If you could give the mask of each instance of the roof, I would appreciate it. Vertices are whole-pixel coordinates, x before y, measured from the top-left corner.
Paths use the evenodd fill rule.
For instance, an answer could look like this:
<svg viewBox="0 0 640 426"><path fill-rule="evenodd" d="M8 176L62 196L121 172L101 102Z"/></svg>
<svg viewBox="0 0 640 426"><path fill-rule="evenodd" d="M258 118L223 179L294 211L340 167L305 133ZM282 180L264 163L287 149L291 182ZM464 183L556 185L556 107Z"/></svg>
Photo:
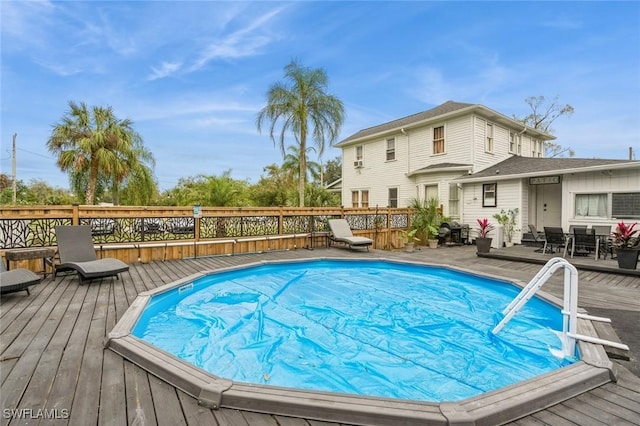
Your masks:
<svg viewBox="0 0 640 426"><path fill-rule="evenodd" d="M474 167L470 164L458 163L440 163L436 164L433 164L413 171L408 174L408 176L425 173L433 172L450 171L454 171L468 169L470 170Z"/></svg>
<svg viewBox="0 0 640 426"><path fill-rule="evenodd" d="M335 145L339 147L371 136L378 135L394 131L402 131L406 128L424 124L424 122L434 119L462 113L476 111L487 117L502 123L510 123L515 127L524 125L517 120L506 116L479 104L474 104L458 102L450 100L432 109L361 130L343 140ZM546 140L556 139L553 136L532 128L525 126L527 130Z"/></svg>
<svg viewBox="0 0 640 426"><path fill-rule="evenodd" d="M485 180L490 177L496 180L503 180L513 178L531 176L540 176L552 174L565 174L575 172L581 172L603 170L618 168L636 168L640 169L640 161L607 159L554 158L536 158L528 157L514 156L473 174L460 177L454 180L467 182Z"/></svg>

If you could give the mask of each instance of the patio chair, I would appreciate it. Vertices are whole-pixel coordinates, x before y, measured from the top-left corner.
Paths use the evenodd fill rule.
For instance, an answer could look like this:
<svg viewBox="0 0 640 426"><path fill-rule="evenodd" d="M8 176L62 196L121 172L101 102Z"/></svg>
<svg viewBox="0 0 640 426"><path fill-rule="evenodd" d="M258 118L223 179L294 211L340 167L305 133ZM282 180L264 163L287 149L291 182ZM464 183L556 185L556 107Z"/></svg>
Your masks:
<svg viewBox="0 0 640 426"><path fill-rule="evenodd" d="M562 248L566 248L566 241L563 229L560 227L544 227L545 241L542 253L546 255L547 247L552 251L558 251ZM565 252L566 255L566 249Z"/></svg>
<svg viewBox="0 0 640 426"><path fill-rule="evenodd" d="M331 232L329 237L331 241L343 243L348 245L350 249L357 247L365 247L368 251L373 242L370 238L354 236L348 223L345 219L331 219L328 221Z"/></svg>
<svg viewBox="0 0 640 426"><path fill-rule="evenodd" d="M574 228L574 232L572 245L571 252L571 256L573 259L574 254L586 256L590 255L591 251L598 252L598 241L596 237L595 231L593 229L589 230L585 228Z"/></svg>
<svg viewBox="0 0 640 426"><path fill-rule="evenodd" d="M538 232L536 226L532 224L529 224L528 226L534 242L540 244L539 248L534 251L537 252L543 252L546 241L545 237L543 233Z"/></svg>
<svg viewBox="0 0 640 426"><path fill-rule="evenodd" d="M614 258L613 253L613 248L611 242L611 225L595 225L591 227L593 228L600 245L599 254L601 254L606 261L608 255L611 255L612 260Z"/></svg>
<svg viewBox="0 0 640 426"><path fill-rule="evenodd" d="M0 294L4 294L21 291L26 291L29 296L30 294L29 287L41 282L42 278L33 272L27 269L20 268L8 271L5 267L4 263L0 262Z"/></svg>
<svg viewBox="0 0 640 426"><path fill-rule="evenodd" d="M129 266L125 263L115 258L111 258L97 259L91 236L91 226L57 226L55 229L60 260L60 264L54 265L54 279L59 271L75 270L80 276L81 284L86 280L114 276L119 280L119 274L128 270Z"/></svg>

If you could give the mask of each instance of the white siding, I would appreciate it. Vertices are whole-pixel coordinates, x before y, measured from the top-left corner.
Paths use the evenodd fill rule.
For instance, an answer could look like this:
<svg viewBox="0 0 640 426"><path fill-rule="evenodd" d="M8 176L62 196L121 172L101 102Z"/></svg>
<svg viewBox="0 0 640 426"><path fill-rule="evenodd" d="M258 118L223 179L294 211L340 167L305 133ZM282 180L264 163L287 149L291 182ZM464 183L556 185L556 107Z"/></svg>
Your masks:
<svg viewBox="0 0 640 426"><path fill-rule="evenodd" d="M493 219L493 215L499 213L503 209L506 211L511 209L518 208L519 212L517 219L516 232L514 235L513 241L517 243L521 241L522 217L522 199L527 197L526 191L520 179L496 182L488 181L484 183L497 183L497 207L482 207L482 199L483 183L465 184L461 198L462 202L463 217L462 221L470 226L471 230L471 238L477 237L477 219L488 218L492 224L497 225L497 221Z"/></svg>

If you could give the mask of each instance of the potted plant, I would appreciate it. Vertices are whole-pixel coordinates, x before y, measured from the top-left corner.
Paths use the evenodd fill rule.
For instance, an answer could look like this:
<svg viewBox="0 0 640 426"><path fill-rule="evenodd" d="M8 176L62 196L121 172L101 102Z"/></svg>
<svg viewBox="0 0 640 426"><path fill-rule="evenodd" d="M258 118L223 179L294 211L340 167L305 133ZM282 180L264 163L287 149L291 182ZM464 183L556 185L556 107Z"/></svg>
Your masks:
<svg viewBox="0 0 640 426"><path fill-rule="evenodd" d="M409 230L402 230L400 234L402 240L404 244L405 252L415 252L415 242L421 240L415 236L418 230L414 228Z"/></svg>
<svg viewBox="0 0 640 426"><path fill-rule="evenodd" d="M438 236L440 225L445 220L440 211L438 201L435 197L430 199L422 201L415 198L411 203L410 207L414 210L412 227L418 230L418 234L425 238L429 247L432 248L437 248L438 244Z"/></svg>
<svg viewBox="0 0 640 426"><path fill-rule="evenodd" d="M640 238L634 236L639 231L634 229L636 227L637 223L630 225L621 221L617 226L615 230L611 235L611 242L612 246L616 251L619 269L636 269L638 260L638 255L640 248Z"/></svg>
<svg viewBox="0 0 640 426"><path fill-rule="evenodd" d="M479 235L476 240L477 253L489 253L491 246L492 238L488 237L488 233L494 229L494 227L487 218L482 219L476 219L479 226Z"/></svg>
<svg viewBox="0 0 640 426"><path fill-rule="evenodd" d="M494 214L493 216L499 224L503 226L503 231L506 238L505 244L507 248L513 246L513 236L516 230L516 217L520 209L516 208L505 211L503 208L500 213Z"/></svg>

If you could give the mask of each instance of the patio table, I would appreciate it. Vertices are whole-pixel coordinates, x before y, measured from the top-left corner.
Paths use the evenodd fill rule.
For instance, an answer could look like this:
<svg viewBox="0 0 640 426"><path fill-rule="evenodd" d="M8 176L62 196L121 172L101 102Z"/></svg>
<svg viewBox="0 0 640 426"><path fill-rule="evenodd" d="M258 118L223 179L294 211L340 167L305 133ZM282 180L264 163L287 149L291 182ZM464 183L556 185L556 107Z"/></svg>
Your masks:
<svg viewBox="0 0 640 426"><path fill-rule="evenodd" d="M10 271L10 262L24 260L42 258L43 264L43 275L46 279L47 273L47 261L51 266L53 263L53 258L55 255L55 249L51 248L27 248L23 249L17 249L7 250L5 253L6 269Z"/></svg>

